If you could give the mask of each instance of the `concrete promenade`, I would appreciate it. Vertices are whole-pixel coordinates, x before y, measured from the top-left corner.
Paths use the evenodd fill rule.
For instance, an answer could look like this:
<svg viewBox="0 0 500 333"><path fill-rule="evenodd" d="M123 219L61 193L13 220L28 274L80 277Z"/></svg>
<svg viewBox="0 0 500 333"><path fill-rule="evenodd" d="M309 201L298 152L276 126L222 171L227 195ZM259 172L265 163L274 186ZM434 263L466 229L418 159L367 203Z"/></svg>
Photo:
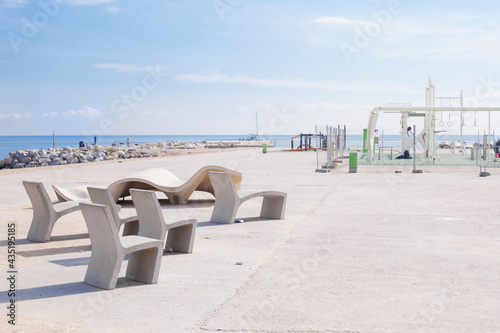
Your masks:
<svg viewBox="0 0 500 333"><path fill-rule="evenodd" d="M271 152L262 155L260 148L206 154L187 155L143 160L114 161L65 167L51 167L1 172L0 274L0 332L500 332L500 176L494 169L492 177L480 178L478 167L457 167L424 168L424 174L411 174L411 168L399 168L403 173L393 173L398 167L360 166L357 174L348 174L348 166L343 166L327 174L316 173L316 154L312 152ZM285 220L263 220L258 218L260 200L252 200L242 205L237 216L246 222L229 225L218 225L209 222L213 202L211 194L197 193L187 205L174 206L161 199L162 208L168 213L195 218L198 222L193 254L164 254L158 285L147 285L124 278L126 264L124 260L117 288L111 292L95 288L83 283L90 252L90 242L82 215L79 211L63 217L56 223L50 243L31 243L26 237L32 214L31 205L22 185L22 180L42 181L55 201L50 184L105 186L115 180L141 170L154 167L166 168L182 179L187 179L203 165L219 165L243 172L242 189L282 190L289 193ZM8 309L7 224L16 224L16 326L8 325ZM123 210L132 209L130 200L122 203Z"/></svg>

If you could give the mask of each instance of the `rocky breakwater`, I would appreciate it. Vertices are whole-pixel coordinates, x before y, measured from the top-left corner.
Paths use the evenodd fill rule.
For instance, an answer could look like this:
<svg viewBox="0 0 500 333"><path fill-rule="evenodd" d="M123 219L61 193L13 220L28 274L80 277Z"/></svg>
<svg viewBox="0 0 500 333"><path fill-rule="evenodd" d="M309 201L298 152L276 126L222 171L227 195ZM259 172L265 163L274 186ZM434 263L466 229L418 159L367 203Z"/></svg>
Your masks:
<svg viewBox="0 0 500 333"><path fill-rule="evenodd" d="M188 149L203 148L204 146L198 143L182 142L167 142L165 143L148 143L130 146L98 146L86 148L77 148L65 147L61 149L21 150L9 153L7 157L0 161L0 169L11 169L73 164L95 162L109 160L156 157L173 155L172 150L179 149Z"/></svg>

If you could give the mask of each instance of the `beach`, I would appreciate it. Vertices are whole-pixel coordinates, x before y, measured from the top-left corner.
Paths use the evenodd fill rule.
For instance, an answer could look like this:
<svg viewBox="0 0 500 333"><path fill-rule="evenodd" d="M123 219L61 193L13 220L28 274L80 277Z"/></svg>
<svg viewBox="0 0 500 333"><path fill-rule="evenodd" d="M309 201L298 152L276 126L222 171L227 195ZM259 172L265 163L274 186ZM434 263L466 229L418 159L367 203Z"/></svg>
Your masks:
<svg viewBox="0 0 500 333"><path fill-rule="evenodd" d="M3 271L0 288L3 313L0 331L12 332L283 332L500 332L500 227L496 197L500 183L500 169L489 169L491 177L479 177L479 167L424 166L422 174L413 174L411 166L358 166L358 173L348 173L347 160L329 173L316 173L316 152L284 152L275 147L263 155L260 148L212 149L202 154L185 153L173 156L2 171L0 248ZM148 168L165 168L184 181L205 165L218 165L239 171L243 174L242 189L274 190L288 193L285 218L281 221L258 218L261 200L256 199L243 203L236 216L244 222L227 225L209 222L214 203L212 194L198 192L184 205L170 205L164 195L159 195L163 213L198 220L193 254L164 253L158 284L148 285L124 278L127 260L123 261L116 289L107 291L83 283L91 251L90 242L81 212L72 213L58 220L49 243L33 243L26 239L32 215L31 204L22 185L23 180L42 181L54 202L56 197L49 185L72 186L77 185L106 186L115 180ZM8 225L15 224L17 276L15 282L16 326L8 324L9 286L7 262ZM134 209L129 199L119 203L124 211Z"/></svg>

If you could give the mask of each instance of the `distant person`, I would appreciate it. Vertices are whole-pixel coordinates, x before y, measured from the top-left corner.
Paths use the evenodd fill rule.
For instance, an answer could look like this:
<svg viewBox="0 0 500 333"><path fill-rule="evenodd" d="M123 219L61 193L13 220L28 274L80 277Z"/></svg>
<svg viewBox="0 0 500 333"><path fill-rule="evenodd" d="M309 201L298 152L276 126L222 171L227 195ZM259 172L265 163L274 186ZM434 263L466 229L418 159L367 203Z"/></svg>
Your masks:
<svg viewBox="0 0 500 333"><path fill-rule="evenodd" d="M495 146L494 150L496 154L500 153L500 147L499 149L500 145L500 140L499 140L495 143Z"/></svg>
<svg viewBox="0 0 500 333"><path fill-rule="evenodd" d="M130 137L128 137L127 140L127 146L130 146Z"/></svg>
<svg viewBox="0 0 500 333"><path fill-rule="evenodd" d="M412 138L413 134L412 132L412 128L410 125L407 129L407 132L408 138Z"/></svg>

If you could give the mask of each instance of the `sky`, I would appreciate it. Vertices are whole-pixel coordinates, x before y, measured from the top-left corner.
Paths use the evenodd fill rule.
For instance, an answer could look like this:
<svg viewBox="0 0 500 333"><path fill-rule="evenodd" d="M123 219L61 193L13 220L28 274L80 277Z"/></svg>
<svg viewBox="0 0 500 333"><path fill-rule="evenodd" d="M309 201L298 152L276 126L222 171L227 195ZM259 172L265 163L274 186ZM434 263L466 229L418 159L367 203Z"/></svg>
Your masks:
<svg viewBox="0 0 500 333"><path fill-rule="evenodd" d="M458 96L463 89L465 106L500 106L500 5L499 1L335 0L310 1L229 0L127 1L111 0L0 0L0 135L51 135L53 130L60 135L186 135L245 134L255 132L257 111L260 134L281 135L315 132L315 125L343 125L356 130L366 128L371 109L391 103L410 103L414 106L425 106L425 88L431 75L438 96ZM399 127L399 118L379 117L380 126ZM455 122L459 121L456 115L445 115ZM468 113L465 119L471 124L473 115ZM500 118L493 123L500 129Z"/></svg>

